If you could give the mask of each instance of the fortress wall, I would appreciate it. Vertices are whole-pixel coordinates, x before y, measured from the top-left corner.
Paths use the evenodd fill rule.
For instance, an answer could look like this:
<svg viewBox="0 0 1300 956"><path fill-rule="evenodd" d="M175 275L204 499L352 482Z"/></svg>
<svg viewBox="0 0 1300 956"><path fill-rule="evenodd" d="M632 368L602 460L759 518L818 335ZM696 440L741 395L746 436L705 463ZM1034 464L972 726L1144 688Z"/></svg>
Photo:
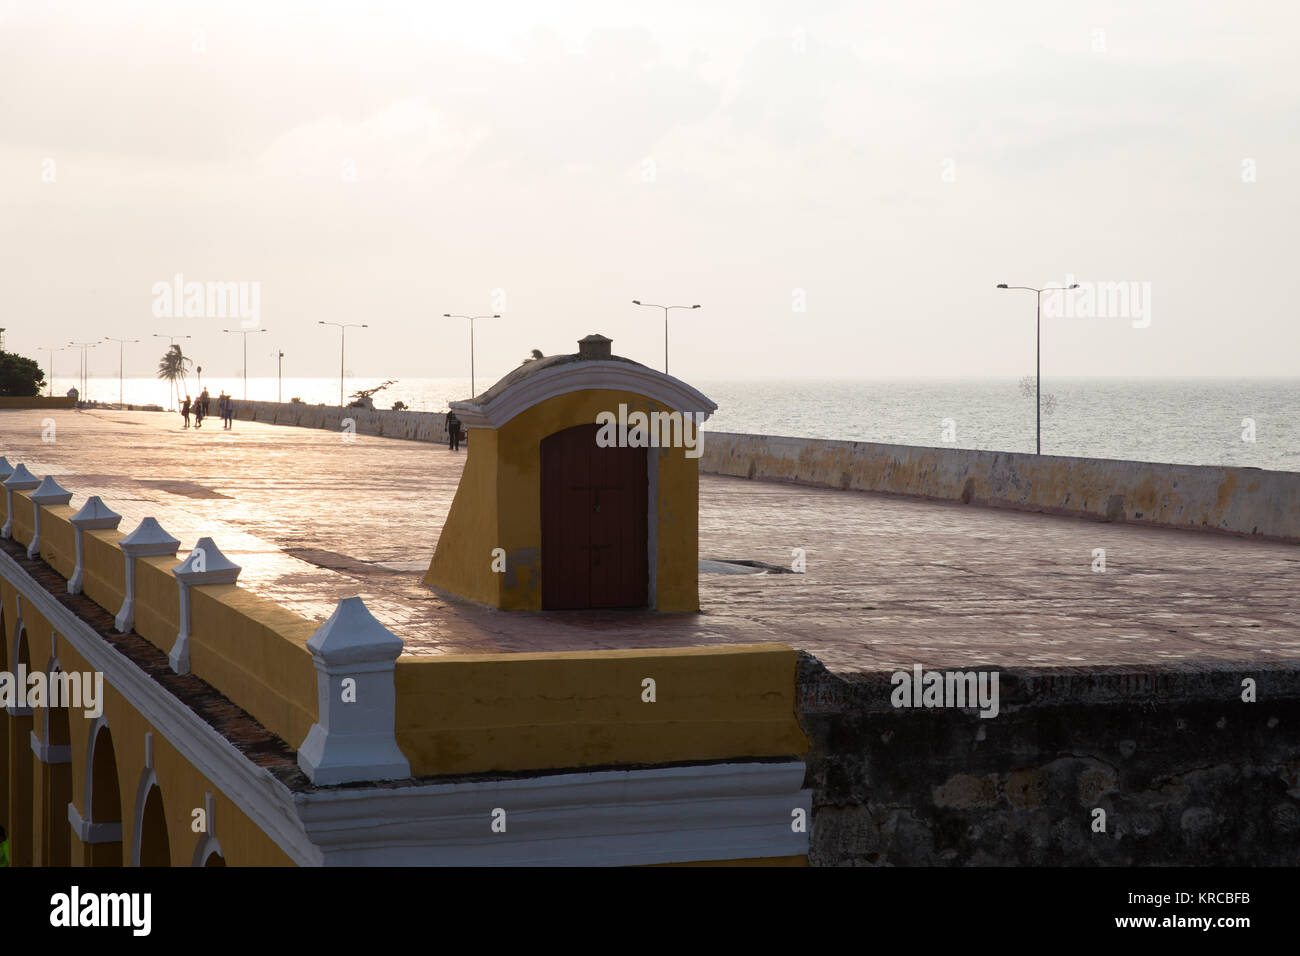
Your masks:
<svg viewBox="0 0 1300 956"><path fill-rule="evenodd" d="M704 432L701 472L754 479L787 481L829 488L887 493L1081 517L1257 536L1300 543L1300 474L1245 467L1185 465L770 436Z"/></svg>
<svg viewBox="0 0 1300 956"><path fill-rule="evenodd" d="M350 420L356 433L412 440L446 442L445 415L441 413L380 409L344 408L296 403L236 401L235 419L264 422L270 424L319 428L337 431L342 430L344 420Z"/></svg>
<svg viewBox="0 0 1300 956"><path fill-rule="evenodd" d="M976 709L893 707L890 674L837 675L808 654L799 655L800 721L810 741L805 785L813 790L813 821L809 858L813 865L1019 866L1228 866L1295 865L1300 806L1300 672L1293 664L1226 664L1144 671L1118 667L1068 671L1004 669L999 674L999 713L986 719ZM1244 679L1254 680L1253 701L1244 700Z"/></svg>

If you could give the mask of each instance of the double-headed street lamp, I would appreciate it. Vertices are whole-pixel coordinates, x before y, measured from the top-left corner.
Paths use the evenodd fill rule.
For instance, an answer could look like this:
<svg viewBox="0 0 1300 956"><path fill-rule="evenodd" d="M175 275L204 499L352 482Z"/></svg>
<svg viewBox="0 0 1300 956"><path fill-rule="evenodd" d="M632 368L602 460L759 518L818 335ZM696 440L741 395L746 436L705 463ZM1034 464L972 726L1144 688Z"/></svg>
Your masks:
<svg viewBox="0 0 1300 956"><path fill-rule="evenodd" d="M52 396L52 384L54 375L53 356L54 352L63 350L67 347L47 346L38 346L38 351L43 350L49 352L49 378L47 390L47 396Z"/></svg>
<svg viewBox="0 0 1300 956"><path fill-rule="evenodd" d="M344 353L346 328L368 328L368 324L347 324L328 322L319 319L317 324L339 327L341 332L340 347L340 408L344 405L343 397L344 391Z"/></svg>
<svg viewBox="0 0 1300 956"><path fill-rule="evenodd" d="M78 398L79 402L86 402L87 380L87 357L86 353L88 348L96 347L100 342L89 342L85 343L69 342L68 347L77 347L81 349L80 389Z"/></svg>
<svg viewBox="0 0 1300 956"><path fill-rule="evenodd" d="M1005 289L1031 291L1036 292L1037 308L1036 374L1035 378L1036 388L1036 454L1041 454L1041 294L1046 291L1066 291L1075 289L1080 286L1076 283L1063 287L1049 287L1041 288L1013 286L1003 283L996 286L1000 289Z"/></svg>
<svg viewBox="0 0 1300 956"><path fill-rule="evenodd" d="M120 339L106 336L104 341L115 341L119 343L119 406L124 405L123 395L124 391L123 360L124 348L124 344L129 342L135 344L141 340Z"/></svg>
<svg viewBox="0 0 1300 956"><path fill-rule="evenodd" d="M243 399L247 402L247 334L258 332L266 332L270 330L263 328L255 329L242 329L238 330L222 329L223 333L237 333L243 335L243 374L244 392Z"/></svg>
<svg viewBox="0 0 1300 956"><path fill-rule="evenodd" d="M665 360L665 366L664 370L666 375L668 370L668 313L670 309L698 309L702 306L698 304L688 306L684 305L678 305L666 306L649 303L644 303L639 300L632 300L635 305L646 307L661 308L664 310Z"/></svg>
<svg viewBox="0 0 1300 956"><path fill-rule="evenodd" d="M477 319L490 318L499 318L501 314L481 315L474 316L466 315L456 315L445 313L443 317L458 318L468 319L470 321L471 341L471 399L475 396L474 340L474 321Z"/></svg>

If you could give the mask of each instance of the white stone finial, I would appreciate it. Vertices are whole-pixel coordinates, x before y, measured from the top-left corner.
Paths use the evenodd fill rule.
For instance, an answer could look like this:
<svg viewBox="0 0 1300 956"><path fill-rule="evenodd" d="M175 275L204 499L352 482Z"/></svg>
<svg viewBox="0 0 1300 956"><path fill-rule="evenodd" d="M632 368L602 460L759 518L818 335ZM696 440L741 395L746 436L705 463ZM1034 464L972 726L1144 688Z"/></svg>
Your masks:
<svg viewBox="0 0 1300 956"><path fill-rule="evenodd" d="M67 591L71 594L78 594L82 591L84 571L84 550L83 535L86 530L116 530L122 517L107 507L99 496L91 496L69 520L74 530L76 557L74 572L67 585Z"/></svg>
<svg viewBox="0 0 1300 956"><path fill-rule="evenodd" d="M298 763L315 785L326 785L367 780L401 779L410 776L410 765L395 741L395 663L403 647L402 641L373 617L359 597L341 599L333 614L307 641L317 669L319 718L298 750Z"/></svg>
<svg viewBox="0 0 1300 956"><path fill-rule="evenodd" d="M13 491L26 491L36 488L41 482L20 462L3 481L3 485L6 495L6 519L4 525L0 529L0 538L8 539L12 537L13 513Z"/></svg>
<svg viewBox="0 0 1300 956"><path fill-rule="evenodd" d="M174 645L169 654L169 663L174 672L182 675L190 672L190 629L191 617L190 588L197 585L216 584L235 584L242 568L228 559L219 549L211 537L202 537L186 559L171 571L178 581L179 599L179 631Z"/></svg>
<svg viewBox="0 0 1300 956"><path fill-rule="evenodd" d="M119 541L118 545L124 553L125 579L125 598L115 621L116 629L122 633L130 632L134 625L135 595L135 558L153 556L174 555L179 547L179 540L169 535L153 517L149 516L143 519L138 527L129 535Z"/></svg>
<svg viewBox="0 0 1300 956"><path fill-rule="evenodd" d="M42 506L65 505L71 500L72 493L61 487L52 476L47 475L29 497L33 505L33 535L26 554L30 560L40 556L40 514Z"/></svg>
<svg viewBox="0 0 1300 956"><path fill-rule="evenodd" d="M0 480L7 478L13 473L13 467L5 456L0 456Z"/></svg>

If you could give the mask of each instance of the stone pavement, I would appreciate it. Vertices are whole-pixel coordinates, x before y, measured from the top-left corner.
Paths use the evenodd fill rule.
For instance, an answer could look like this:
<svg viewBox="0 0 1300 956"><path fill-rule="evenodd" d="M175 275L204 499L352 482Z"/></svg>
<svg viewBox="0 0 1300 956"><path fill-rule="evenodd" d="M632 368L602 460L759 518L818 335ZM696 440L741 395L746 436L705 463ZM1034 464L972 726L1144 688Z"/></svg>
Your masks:
<svg viewBox="0 0 1300 956"><path fill-rule="evenodd" d="M175 414L114 411L0 411L0 453L42 475L49 473L74 493L73 506L95 493L124 515L123 531L152 514L187 548L205 534L244 568L240 583L312 620L324 621L340 597L361 594L375 615L404 640L407 654L523 652L783 641L810 652L836 672L891 670L920 662L927 667L996 666L1194 668L1214 661L1300 661L1300 547L1211 534L1140 527L707 475L701 477L700 557L704 559L749 560L789 567L794 549L805 549L806 574L702 574L699 615L658 615L642 612L501 612L443 598L421 585L465 459L439 445L358 435L350 442L329 431L239 422L227 433L217 420L186 432ZM1096 548L1106 549L1106 572L1092 571ZM41 440L44 419L54 420L54 441Z"/></svg>

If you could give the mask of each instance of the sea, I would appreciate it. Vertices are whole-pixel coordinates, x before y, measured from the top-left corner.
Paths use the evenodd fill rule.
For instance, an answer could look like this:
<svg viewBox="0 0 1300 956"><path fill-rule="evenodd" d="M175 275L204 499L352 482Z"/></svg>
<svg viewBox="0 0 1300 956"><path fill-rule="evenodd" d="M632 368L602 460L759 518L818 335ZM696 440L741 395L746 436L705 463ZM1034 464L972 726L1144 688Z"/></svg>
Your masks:
<svg viewBox="0 0 1300 956"><path fill-rule="evenodd" d="M1043 384L1042 453L1047 454L1176 463L1246 466L1300 472L1300 378L1060 378ZM1032 380L989 378L902 378L850 380L720 380L691 382L719 406L704 430L1031 453L1035 448L1035 401ZM414 410L444 412L449 402L470 396L469 379L401 379L374 394L376 408L389 408L399 400ZM327 378L248 378L246 397L256 400L338 404L340 379ZM90 378L85 395L92 401L177 407L166 381L138 378ZM212 397L224 389L238 399L246 395L241 378L204 378ZM346 378L344 396L383 384L383 378ZM64 394L78 382L61 376L53 381L53 394ZM188 391L197 395L200 385L191 377ZM480 391L492 383L478 380Z"/></svg>

